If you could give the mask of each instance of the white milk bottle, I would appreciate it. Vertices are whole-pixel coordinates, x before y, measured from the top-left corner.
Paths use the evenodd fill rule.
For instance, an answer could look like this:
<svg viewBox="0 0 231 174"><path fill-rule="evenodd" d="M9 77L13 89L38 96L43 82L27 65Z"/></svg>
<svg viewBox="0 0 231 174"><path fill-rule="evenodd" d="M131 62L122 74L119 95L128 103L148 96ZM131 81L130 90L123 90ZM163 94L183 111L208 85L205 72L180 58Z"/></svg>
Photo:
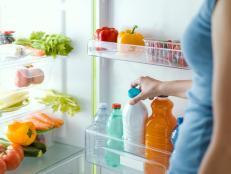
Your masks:
<svg viewBox="0 0 231 174"><path fill-rule="evenodd" d="M147 109L144 104L140 101L138 103L134 105L129 105L131 104L127 103L123 110L123 129L124 147L124 151L139 155L143 155L145 149L141 146L144 144L144 135L145 125L148 118L148 113ZM132 88L128 91L128 95L131 99L132 98L136 97L141 91L140 89L136 88Z"/></svg>

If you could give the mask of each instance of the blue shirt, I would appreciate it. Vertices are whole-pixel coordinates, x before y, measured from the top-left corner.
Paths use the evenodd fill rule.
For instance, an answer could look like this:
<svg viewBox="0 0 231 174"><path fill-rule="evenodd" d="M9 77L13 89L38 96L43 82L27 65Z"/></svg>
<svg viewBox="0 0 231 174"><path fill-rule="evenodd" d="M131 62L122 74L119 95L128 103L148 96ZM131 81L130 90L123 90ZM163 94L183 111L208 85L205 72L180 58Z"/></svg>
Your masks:
<svg viewBox="0 0 231 174"><path fill-rule="evenodd" d="M212 92L213 55L211 31L212 15L217 0L205 0L205 1L201 8L188 27L183 38L183 51L187 61L193 72L193 83L192 87L187 94L188 98L188 105L185 114L184 122L179 131L179 136L177 141L175 150L171 158L169 172L169 174L197 174L203 157L209 145L212 133L213 121Z"/></svg>

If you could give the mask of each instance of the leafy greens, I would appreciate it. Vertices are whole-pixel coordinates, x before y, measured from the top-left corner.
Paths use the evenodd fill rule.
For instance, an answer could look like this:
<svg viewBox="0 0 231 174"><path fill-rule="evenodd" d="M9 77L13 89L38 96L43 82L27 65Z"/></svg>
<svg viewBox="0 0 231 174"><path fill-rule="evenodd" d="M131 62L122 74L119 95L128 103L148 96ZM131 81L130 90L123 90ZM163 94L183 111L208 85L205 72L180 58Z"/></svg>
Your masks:
<svg viewBox="0 0 231 174"><path fill-rule="evenodd" d="M73 50L71 39L66 36L62 34L47 34L44 32L38 31L40 32L32 32L29 38L20 38L15 41L16 44L20 45L27 46L38 49L44 50L47 56L52 56L55 58L57 55L66 56Z"/></svg>
<svg viewBox="0 0 231 174"><path fill-rule="evenodd" d="M45 96L46 97L38 98L39 103L43 104L47 106L51 106L53 111L55 112L59 111L63 113L67 113L68 115L73 116L78 112L80 111L80 106L75 98L72 97L66 94L59 92L58 92L54 90L48 90Z"/></svg>

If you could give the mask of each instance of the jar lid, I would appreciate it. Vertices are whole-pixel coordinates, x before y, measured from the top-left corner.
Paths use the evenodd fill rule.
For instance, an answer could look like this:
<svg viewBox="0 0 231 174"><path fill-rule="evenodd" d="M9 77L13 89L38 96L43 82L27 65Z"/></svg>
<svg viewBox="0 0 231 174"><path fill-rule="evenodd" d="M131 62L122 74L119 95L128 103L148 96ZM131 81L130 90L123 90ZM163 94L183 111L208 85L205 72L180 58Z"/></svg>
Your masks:
<svg viewBox="0 0 231 174"><path fill-rule="evenodd" d="M16 32L14 31L0 31L1 34L10 35Z"/></svg>

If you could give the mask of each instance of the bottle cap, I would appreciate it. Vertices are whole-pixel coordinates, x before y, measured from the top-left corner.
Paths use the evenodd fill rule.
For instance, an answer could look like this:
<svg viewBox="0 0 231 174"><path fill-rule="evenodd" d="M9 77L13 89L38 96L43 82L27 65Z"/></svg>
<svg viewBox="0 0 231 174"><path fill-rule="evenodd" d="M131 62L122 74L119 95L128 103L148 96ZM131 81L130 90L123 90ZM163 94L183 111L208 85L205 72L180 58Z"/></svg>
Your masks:
<svg viewBox="0 0 231 174"><path fill-rule="evenodd" d="M133 98L140 94L141 92L141 90L137 88L131 88L128 92L128 96L131 98Z"/></svg>
<svg viewBox="0 0 231 174"><path fill-rule="evenodd" d="M177 124L180 125L183 123L183 117L179 116L177 119Z"/></svg>
<svg viewBox="0 0 231 174"><path fill-rule="evenodd" d="M121 104L117 103L113 103L115 104L112 104L112 109L120 109L121 108Z"/></svg>
<svg viewBox="0 0 231 174"><path fill-rule="evenodd" d="M107 103L101 103L98 105L98 109L107 109L108 107Z"/></svg>

